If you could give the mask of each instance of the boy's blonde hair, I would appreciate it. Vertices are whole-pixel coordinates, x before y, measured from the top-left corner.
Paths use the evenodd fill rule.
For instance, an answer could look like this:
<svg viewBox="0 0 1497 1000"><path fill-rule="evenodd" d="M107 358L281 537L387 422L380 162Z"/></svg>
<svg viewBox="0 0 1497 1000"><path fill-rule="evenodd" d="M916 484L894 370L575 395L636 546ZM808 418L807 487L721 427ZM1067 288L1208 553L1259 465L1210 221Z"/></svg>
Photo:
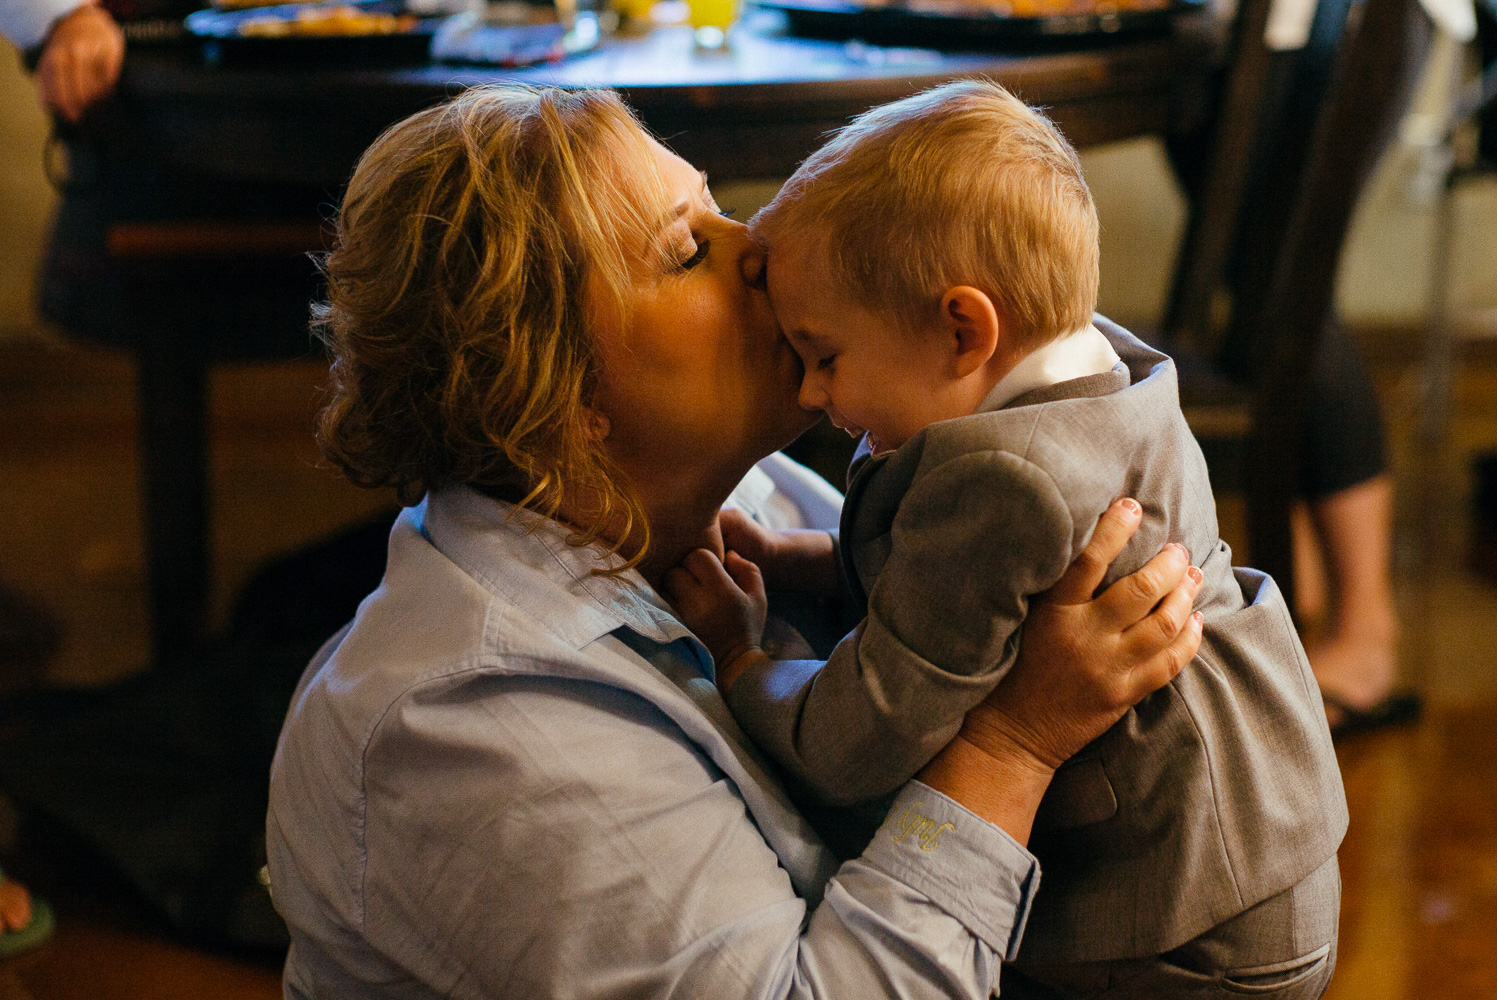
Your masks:
<svg viewBox="0 0 1497 1000"><path fill-rule="evenodd" d="M332 355L330 400L319 417L318 438L325 456L360 486L392 486L405 504L447 484L469 484L551 517L565 504L588 515L573 543L591 542L608 526L624 525L623 537L645 538L629 554L628 566L641 558L649 533L636 492L603 452L589 416L600 367L588 309L589 294L624 317L639 268L653 265L651 245L671 206L645 131L615 93L501 85L473 89L393 125L360 157L337 217L337 246L322 262L328 298L314 309L314 322Z"/></svg>
<svg viewBox="0 0 1497 1000"><path fill-rule="evenodd" d="M866 307L895 317L906 329L917 330L932 321L944 291L959 284L973 285L988 294L1020 346L1030 350L1086 324L1094 311L1098 288L1098 219L1075 152L1053 124L998 85L980 79L951 83L869 111L838 132L830 142L806 160L751 225L770 251L788 242L810 251L830 282Z"/></svg>

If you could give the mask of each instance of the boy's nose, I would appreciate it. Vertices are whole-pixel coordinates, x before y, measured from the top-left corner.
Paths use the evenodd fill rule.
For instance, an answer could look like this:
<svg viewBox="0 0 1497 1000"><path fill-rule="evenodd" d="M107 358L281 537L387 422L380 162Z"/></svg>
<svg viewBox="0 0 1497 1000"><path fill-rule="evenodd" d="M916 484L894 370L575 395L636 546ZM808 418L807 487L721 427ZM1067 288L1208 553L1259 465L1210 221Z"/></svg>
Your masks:
<svg viewBox="0 0 1497 1000"><path fill-rule="evenodd" d="M798 403L804 410L824 410L829 401L827 395L814 374L808 371L804 377L798 396Z"/></svg>

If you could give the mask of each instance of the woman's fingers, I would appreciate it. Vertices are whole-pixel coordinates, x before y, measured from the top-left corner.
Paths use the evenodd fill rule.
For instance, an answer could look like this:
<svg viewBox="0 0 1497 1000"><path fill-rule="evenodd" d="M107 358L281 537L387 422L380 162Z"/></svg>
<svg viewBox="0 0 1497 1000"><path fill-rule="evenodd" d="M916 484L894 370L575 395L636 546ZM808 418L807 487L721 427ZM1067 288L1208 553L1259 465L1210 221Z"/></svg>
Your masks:
<svg viewBox="0 0 1497 1000"><path fill-rule="evenodd" d="M1174 589L1190 579L1185 575L1190 567L1189 552L1182 546L1172 542L1135 572L1114 582L1097 598L1094 607L1104 621L1122 630L1142 620Z"/></svg>
<svg viewBox="0 0 1497 1000"><path fill-rule="evenodd" d="M1188 566L1179 584L1163 598L1147 616L1124 628L1124 642L1137 656L1148 656L1170 644L1190 620L1195 596L1199 592L1203 578L1199 568Z"/></svg>
<svg viewBox="0 0 1497 1000"><path fill-rule="evenodd" d="M1185 624L1164 648L1129 673L1125 697L1129 705L1135 704L1147 695L1169 683L1192 659L1198 650L1203 634L1203 617L1198 613L1192 613L1186 620Z"/></svg>
<svg viewBox="0 0 1497 1000"><path fill-rule="evenodd" d="M1123 549L1141 523L1142 511L1137 502L1129 497L1113 502L1100 518L1090 540L1062 577L1048 592L1051 602L1063 604L1082 604L1090 601L1103 580L1108 567Z"/></svg>

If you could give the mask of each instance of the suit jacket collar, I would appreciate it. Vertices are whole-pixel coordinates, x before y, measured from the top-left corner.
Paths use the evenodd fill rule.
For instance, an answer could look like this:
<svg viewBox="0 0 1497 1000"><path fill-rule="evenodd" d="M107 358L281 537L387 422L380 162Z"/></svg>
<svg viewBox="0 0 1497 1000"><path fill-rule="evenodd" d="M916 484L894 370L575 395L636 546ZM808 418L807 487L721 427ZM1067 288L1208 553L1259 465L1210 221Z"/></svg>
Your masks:
<svg viewBox="0 0 1497 1000"><path fill-rule="evenodd" d="M1128 388L1131 383L1127 367L1120 361L1111 371L1081 377L1034 389L1003 404L997 409L1008 409L1057 401L1065 399L1102 397Z"/></svg>

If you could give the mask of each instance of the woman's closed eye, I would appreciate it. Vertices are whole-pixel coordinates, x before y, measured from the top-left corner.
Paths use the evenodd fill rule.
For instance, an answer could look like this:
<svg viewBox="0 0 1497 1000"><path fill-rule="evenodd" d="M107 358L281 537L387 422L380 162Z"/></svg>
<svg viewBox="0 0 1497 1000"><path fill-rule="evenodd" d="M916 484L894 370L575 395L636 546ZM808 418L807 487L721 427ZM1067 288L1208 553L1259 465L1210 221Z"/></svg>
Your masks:
<svg viewBox="0 0 1497 1000"><path fill-rule="evenodd" d="M827 371L832 368L837 357L836 353L832 353L818 358L815 363L817 369L823 371Z"/></svg>
<svg viewBox="0 0 1497 1000"><path fill-rule="evenodd" d="M678 263L678 268L684 271L693 269L706 258L711 242L707 239L702 239L697 242L695 251L686 259Z"/></svg>

